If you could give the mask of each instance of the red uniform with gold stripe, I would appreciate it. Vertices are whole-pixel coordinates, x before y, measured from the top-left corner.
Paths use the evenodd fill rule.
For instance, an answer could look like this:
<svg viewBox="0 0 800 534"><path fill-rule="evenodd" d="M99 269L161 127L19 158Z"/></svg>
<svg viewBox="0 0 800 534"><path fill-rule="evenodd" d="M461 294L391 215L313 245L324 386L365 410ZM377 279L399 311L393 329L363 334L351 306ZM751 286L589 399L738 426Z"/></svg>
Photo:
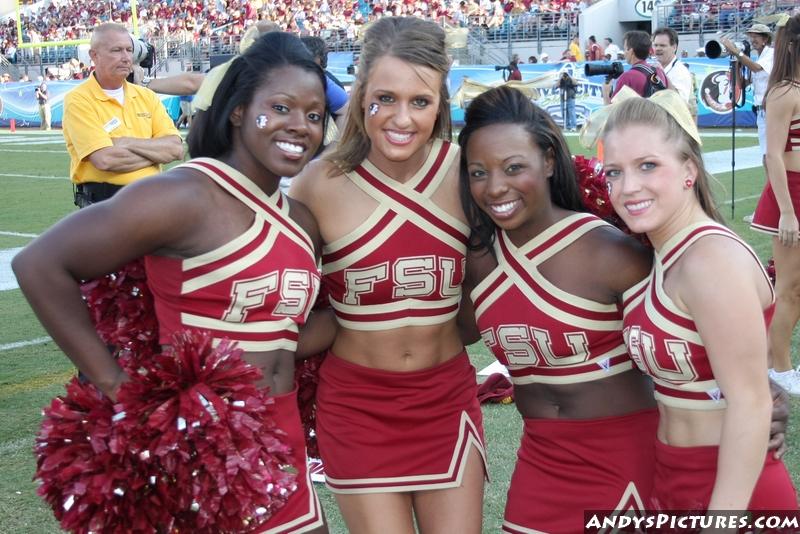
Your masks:
<svg viewBox="0 0 800 534"><path fill-rule="evenodd" d="M755 210L751 227L754 230L777 236L780 218L780 209L771 183L768 179ZM800 217L800 172L787 170L786 174L788 191L796 217ZM800 151L800 113L791 118L784 152L793 152Z"/></svg>
<svg viewBox="0 0 800 534"><path fill-rule="evenodd" d="M730 230L714 222L701 222L685 228L667 242L661 251L656 253L654 265L649 277L626 292L624 299L624 333L629 352L638 367L654 379L656 399L662 404L676 408L694 410L721 410L726 408L725 396L716 383L703 341L691 316L679 308L666 293L663 286L666 273L694 243L706 236L724 236L734 240L747 249L761 267L760 261L751 248ZM654 489L652 496L654 507L664 509L704 510L708 505L717 472L717 447L673 447L657 441ZM750 505L751 509L797 509L797 503L791 480L782 462L773 460L768 452L764 469L753 493ZM764 311L767 328L770 322L774 304Z"/></svg>
<svg viewBox="0 0 800 534"><path fill-rule="evenodd" d="M330 353L321 367L318 393L317 434L329 489L342 493L394 492L457 487L461 482L466 455L474 445L484 458L482 422L474 370L464 353L436 367L412 373L394 373L358 366ZM345 176L379 204L375 210L358 228L324 248L322 271L339 324L351 330L372 331L441 324L454 319L459 308L469 227L437 206L431 198L457 161L458 147L443 140L434 140L426 161L412 179L402 184L385 175L367 160Z"/></svg>
<svg viewBox="0 0 800 534"><path fill-rule="evenodd" d="M415 176L405 183L400 183L386 176L367 160L347 175L355 185L378 202L378 207L358 228L324 248L322 273L339 323L347 328L357 330L385 330L404 326L441 324L455 317L458 309L464 275L465 254L469 227L437 206L430 198L444 179L458 152L457 146L441 140L436 140L425 163Z"/></svg>
<svg viewBox="0 0 800 534"><path fill-rule="evenodd" d="M145 260L149 285L153 293L162 344L170 344L172 332L188 328L210 331L216 344L223 339L235 340L244 351L296 350L298 329L305 321L319 290L319 278L313 243L305 231L290 218L288 203L278 190L270 197L242 174L220 161L203 158L190 161L183 166L203 173L255 213L253 224L242 235L207 253L184 259L149 255ZM276 397L276 423L287 435L287 441L293 449L294 466L298 471L298 488L288 501L259 531L273 533L302 533L323 525L321 507L308 475L304 435L299 416L295 391Z"/></svg>
<svg viewBox="0 0 800 534"><path fill-rule="evenodd" d="M633 369L622 338L622 314L618 305L599 303L571 294L557 287L540 273L539 266L591 231L608 224L591 214L577 213L560 220L518 249L503 231L497 233L494 246L498 267L476 287L471 294L478 326L489 350L508 368L512 380L517 386L536 383L555 384L578 384L592 382ZM653 441L658 420L655 409L620 416L583 420L525 418L525 427L507 500L503 530L510 533L546 532L551 533L583 532L583 509L632 509L643 512L652 477Z"/></svg>

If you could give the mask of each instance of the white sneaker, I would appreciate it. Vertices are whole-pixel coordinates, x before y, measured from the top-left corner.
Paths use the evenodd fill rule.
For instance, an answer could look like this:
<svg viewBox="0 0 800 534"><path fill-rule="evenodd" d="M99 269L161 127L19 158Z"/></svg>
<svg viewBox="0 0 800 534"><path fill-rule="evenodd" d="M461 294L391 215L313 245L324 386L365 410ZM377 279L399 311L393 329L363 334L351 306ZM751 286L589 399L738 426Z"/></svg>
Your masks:
<svg viewBox="0 0 800 534"><path fill-rule="evenodd" d="M800 376L797 371L793 369L785 372L777 372L773 369L770 369L768 374L770 379L771 379L785 390L790 396L800 396Z"/></svg>
<svg viewBox="0 0 800 534"><path fill-rule="evenodd" d="M744 217L743 218L743 222L750 224L751 224L753 220L754 214L751 214Z"/></svg>

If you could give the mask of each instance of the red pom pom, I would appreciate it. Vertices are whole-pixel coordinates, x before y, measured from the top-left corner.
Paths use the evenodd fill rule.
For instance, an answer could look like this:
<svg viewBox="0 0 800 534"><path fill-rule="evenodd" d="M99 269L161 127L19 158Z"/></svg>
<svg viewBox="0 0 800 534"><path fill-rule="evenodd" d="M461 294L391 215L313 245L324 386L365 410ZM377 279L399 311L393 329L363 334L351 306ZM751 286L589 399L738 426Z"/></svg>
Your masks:
<svg viewBox="0 0 800 534"><path fill-rule="evenodd" d="M65 397L56 399L47 410L36 445L37 477L42 483L39 492L52 507L63 528L75 532L247 532L270 518L296 489L297 466L290 466L291 450L285 442L285 434L276 427L273 417L274 401L254 385L262 373L242 360L241 351L224 342L213 350L209 333L177 334L171 351L141 360L141 368L120 388L118 404L114 406L92 386L72 380Z"/></svg>
<svg viewBox="0 0 800 534"><path fill-rule="evenodd" d="M152 295L146 281L146 274L143 258L131 262L116 272L95 280L84 282L80 287L98 334L106 344L116 347L119 355L122 359L120 363L128 370L138 367L139 359L145 358L159 350L158 339L158 325Z"/></svg>
<svg viewBox="0 0 800 534"><path fill-rule="evenodd" d="M307 452L308 456L314 458L320 458L320 456L316 434L316 393L319 382L319 370L325 357L325 353L321 353L311 357L295 361L295 380L298 385L298 393L297 397L300 416L303 427ZM315 310L325 309L330 307L328 287L323 283L313 308Z"/></svg>
<svg viewBox="0 0 800 534"><path fill-rule="evenodd" d="M319 382L319 369L325 357L324 353L301 360L295 361L295 379L298 385L298 403L300 416L304 431L307 453L309 457L320 458L319 450L316 435L316 393Z"/></svg>
<svg viewBox="0 0 800 534"><path fill-rule="evenodd" d="M774 262L774 258L770 258L767 265L765 269L768 276L773 286L775 285L776 281L776 271Z"/></svg>
<svg viewBox="0 0 800 534"><path fill-rule="evenodd" d="M583 203L588 211L612 224L624 232L636 238L646 246L652 247L646 236L632 232L614 210L609 197L608 187L602 164L597 158L588 159L579 155L573 156L573 162Z"/></svg>
<svg viewBox="0 0 800 534"><path fill-rule="evenodd" d="M608 219L616 216L613 208L609 199L607 185L601 162L595 158L588 159L582 156L578 155L573 157L573 161L584 206L592 213L604 219Z"/></svg>

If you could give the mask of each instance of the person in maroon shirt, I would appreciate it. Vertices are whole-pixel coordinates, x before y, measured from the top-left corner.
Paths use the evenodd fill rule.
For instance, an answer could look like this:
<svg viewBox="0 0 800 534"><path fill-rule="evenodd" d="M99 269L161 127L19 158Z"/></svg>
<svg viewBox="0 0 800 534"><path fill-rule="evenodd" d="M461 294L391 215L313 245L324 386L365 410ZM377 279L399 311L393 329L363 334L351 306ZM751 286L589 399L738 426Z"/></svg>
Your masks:
<svg viewBox="0 0 800 534"><path fill-rule="evenodd" d="M521 81L522 79L521 73L518 67L519 59L518 54L514 54L511 59L509 65L509 72L508 76L507 81Z"/></svg>
<svg viewBox="0 0 800 534"><path fill-rule="evenodd" d="M611 87L611 80L607 79L603 87L604 104L609 104L614 96L625 86L629 86L638 94L642 96L646 95L645 91L650 83L648 74L644 72L645 68L653 70L659 80L663 83L664 87L668 87L668 82L665 74L659 65L650 65L646 63L651 47L651 39L648 33L640 31L629 31L623 37L623 47L625 58L633 67L621 75L616 81L612 94ZM641 64L644 68L636 68Z"/></svg>
<svg viewBox="0 0 800 534"><path fill-rule="evenodd" d="M602 47L598 44L595 36L592 35L588 38L586 54L587 61L598 61L603 59L604 53Z"/></svg>

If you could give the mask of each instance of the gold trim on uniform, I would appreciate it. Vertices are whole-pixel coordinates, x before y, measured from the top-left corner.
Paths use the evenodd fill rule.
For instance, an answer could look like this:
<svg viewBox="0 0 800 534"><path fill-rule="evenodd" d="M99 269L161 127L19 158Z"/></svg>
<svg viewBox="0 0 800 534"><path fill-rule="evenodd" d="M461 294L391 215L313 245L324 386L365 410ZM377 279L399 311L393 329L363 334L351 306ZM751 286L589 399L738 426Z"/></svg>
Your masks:
<svg viewBox="0 0 800 534"><path fill-rule="evenodd" d="M433 474L404 476L354 479L337 479L326 475L326 485L332 493L345 494L386 493L386 483L391 484L391 491L414 491L453 488L461 486L465 469L467 465L470 450L474 446L482 457L484 466L488 466L485 450L479 438L479 432L466 411L462 411L460 421L458 438L453 449L450 463L446 472ZM361 485L362 487L346 489L330 487L329 481L341 486ZM455 474L455 479L433 484L427 483L427 481L445 478L452 478ZM394 486L396 482L408 482L408 485ZM378 485L378 487L363 487L366 485ZM458 454L463 448L463 454Z"/></svg>

